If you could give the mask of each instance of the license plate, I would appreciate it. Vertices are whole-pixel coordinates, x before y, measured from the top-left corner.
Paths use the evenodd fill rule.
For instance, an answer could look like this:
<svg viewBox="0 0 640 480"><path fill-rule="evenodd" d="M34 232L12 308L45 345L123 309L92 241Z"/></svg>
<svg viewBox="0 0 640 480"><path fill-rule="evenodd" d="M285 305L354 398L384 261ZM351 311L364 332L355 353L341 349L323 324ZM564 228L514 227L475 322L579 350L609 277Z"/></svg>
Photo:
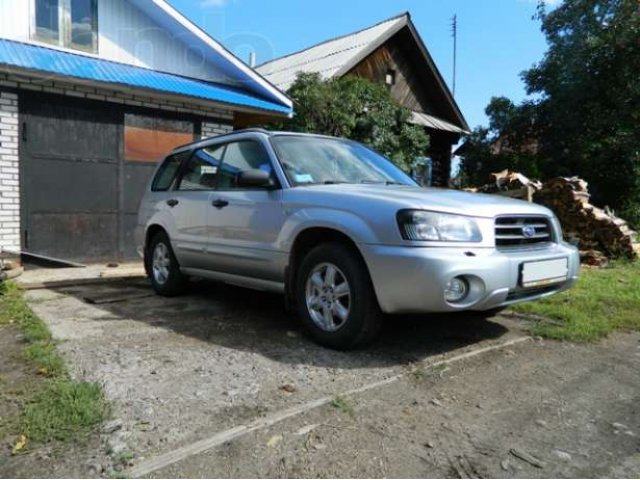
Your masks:
<svg viewBox="0 0 640 480"><path fill-rule="evenodd" d="M522 265L521 282L522 287L528 288L544 286L557 283L561 283L567 280L568 276L568 258L534 262L527 262Z"/></svg>

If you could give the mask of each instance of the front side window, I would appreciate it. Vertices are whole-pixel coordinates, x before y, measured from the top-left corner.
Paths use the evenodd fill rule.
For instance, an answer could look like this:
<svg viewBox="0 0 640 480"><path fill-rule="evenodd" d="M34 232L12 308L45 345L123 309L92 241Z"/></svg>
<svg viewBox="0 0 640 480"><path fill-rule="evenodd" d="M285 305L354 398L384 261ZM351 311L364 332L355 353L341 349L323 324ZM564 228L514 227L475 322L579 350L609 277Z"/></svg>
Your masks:
<svg viewBox="0 0 640 480"><path fill-rule="evenodd" d="M33 0L34 17L32 37L36 40L64 47L97 54L98 30L97 0Z"/></svg>
<svg viewBox="0 0 640 480"><path fill-rule="evenodd" d="M219 183L219 188L226 190L238 188L237 181L240 173L247 170L260 169L272 175L273 173L270 159L265 149L260 143L253 141L240 141L242 142L228 143L224 158L224 163L222 164Z"/></svg>
<svg viewBox="0 0 640 480"><path fill-rule="evenodd" d="M217 147L210 147L197 150L189 160L182 174L178 189L182 191L203 191L214 190L217 185L219 171L222 155L226 146L219 146Z"/></svg>

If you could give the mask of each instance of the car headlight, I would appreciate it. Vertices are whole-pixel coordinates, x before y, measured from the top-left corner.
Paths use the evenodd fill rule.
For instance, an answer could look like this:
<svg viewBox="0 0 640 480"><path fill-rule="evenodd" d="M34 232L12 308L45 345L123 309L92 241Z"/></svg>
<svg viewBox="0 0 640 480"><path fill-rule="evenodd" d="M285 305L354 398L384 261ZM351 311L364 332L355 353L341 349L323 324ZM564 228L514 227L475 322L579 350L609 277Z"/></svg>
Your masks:
<svg viewBox="0 0 640 480"><path fill-rule="evenodd" d="M397 216L398 222L402 236L405 240L420 241L465 242L478 242L482 241L482 236L476 222L471 218L465 216L417 210L401 210Z"/></svg>

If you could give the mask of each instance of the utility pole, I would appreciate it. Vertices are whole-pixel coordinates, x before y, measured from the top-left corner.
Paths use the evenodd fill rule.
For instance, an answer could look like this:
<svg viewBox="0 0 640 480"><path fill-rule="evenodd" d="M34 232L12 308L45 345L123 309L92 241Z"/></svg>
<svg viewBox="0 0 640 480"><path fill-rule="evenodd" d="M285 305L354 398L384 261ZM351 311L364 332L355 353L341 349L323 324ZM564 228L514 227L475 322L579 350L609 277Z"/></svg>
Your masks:
<svg viewBox="0 0 640 480"><path fill-rule="evenodd" d="M458 31L457 14L452 17L452 22L451 27L452 25L453 47L453 72L452 91L454 98L456 90L457 56L457 35Z"/></svg>

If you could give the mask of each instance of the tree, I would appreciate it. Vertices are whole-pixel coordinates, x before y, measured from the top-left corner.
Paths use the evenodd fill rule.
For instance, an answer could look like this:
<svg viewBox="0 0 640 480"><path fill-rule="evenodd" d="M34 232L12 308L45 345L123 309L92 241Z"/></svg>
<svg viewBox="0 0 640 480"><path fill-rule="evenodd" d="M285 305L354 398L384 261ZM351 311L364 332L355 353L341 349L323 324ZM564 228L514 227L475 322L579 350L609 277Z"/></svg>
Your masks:
<svg viewBox="0 0 640 480"><path fill-rule="evenodd" d="M386 87L361 78L350 76L327 80L322 80L319 74L301 73L287 92L294 102L296 113L293 119L287 121L278 127L300 132L309 132L350 138L368 145L386 156L399 167L408 172L415 158L425 156L429 144L429 137L423 129L409 123L410 112L392 99Z"/></svg>
<svg viewBox="0 0 640 480"><path fill-rule="evenodd" d="M528 93L539 95L540 123L540 156L548 172L555 174L580 174L590 182L592 192L597 201L618 208L640 203L640 72L640 3L636 0L566 0L557 9L547 12L543 3L538 6L538 14L549 48L542 61L523 74Z"/></svg>
<svg viewBox="0 0 640 480"><path fill-rule="evenodd" d="M492 120L488 136L475 141L493 141L496 137L509 139L512 151L518 152L535 140L534 166L544 178L559 175L579 175L588 181L596 203L608 205L631 216L636 223L640 223L640 3L636 0L565 0L558 7L548 12L543 1L539 4L537 15L548 43L548 49L543 59L522 75L528 92L534 98L519 105L508 104L502 99L493 115L487 111ZM490 155L483 160L493 162Z"/></svg>
<svg viewBox="0 0 640 480"><path fill-rule="evenodd" d="M537 155L538 145L536 128L537 120L537 105L533 102L528 102L516 105L506 97L493 97L484 111L489 119L489 127L478 127L466 138L463 167L463 185L481 185L487 182L491 173L508 169L520 172L532 178L539 178L542 174Z"/></svg>

